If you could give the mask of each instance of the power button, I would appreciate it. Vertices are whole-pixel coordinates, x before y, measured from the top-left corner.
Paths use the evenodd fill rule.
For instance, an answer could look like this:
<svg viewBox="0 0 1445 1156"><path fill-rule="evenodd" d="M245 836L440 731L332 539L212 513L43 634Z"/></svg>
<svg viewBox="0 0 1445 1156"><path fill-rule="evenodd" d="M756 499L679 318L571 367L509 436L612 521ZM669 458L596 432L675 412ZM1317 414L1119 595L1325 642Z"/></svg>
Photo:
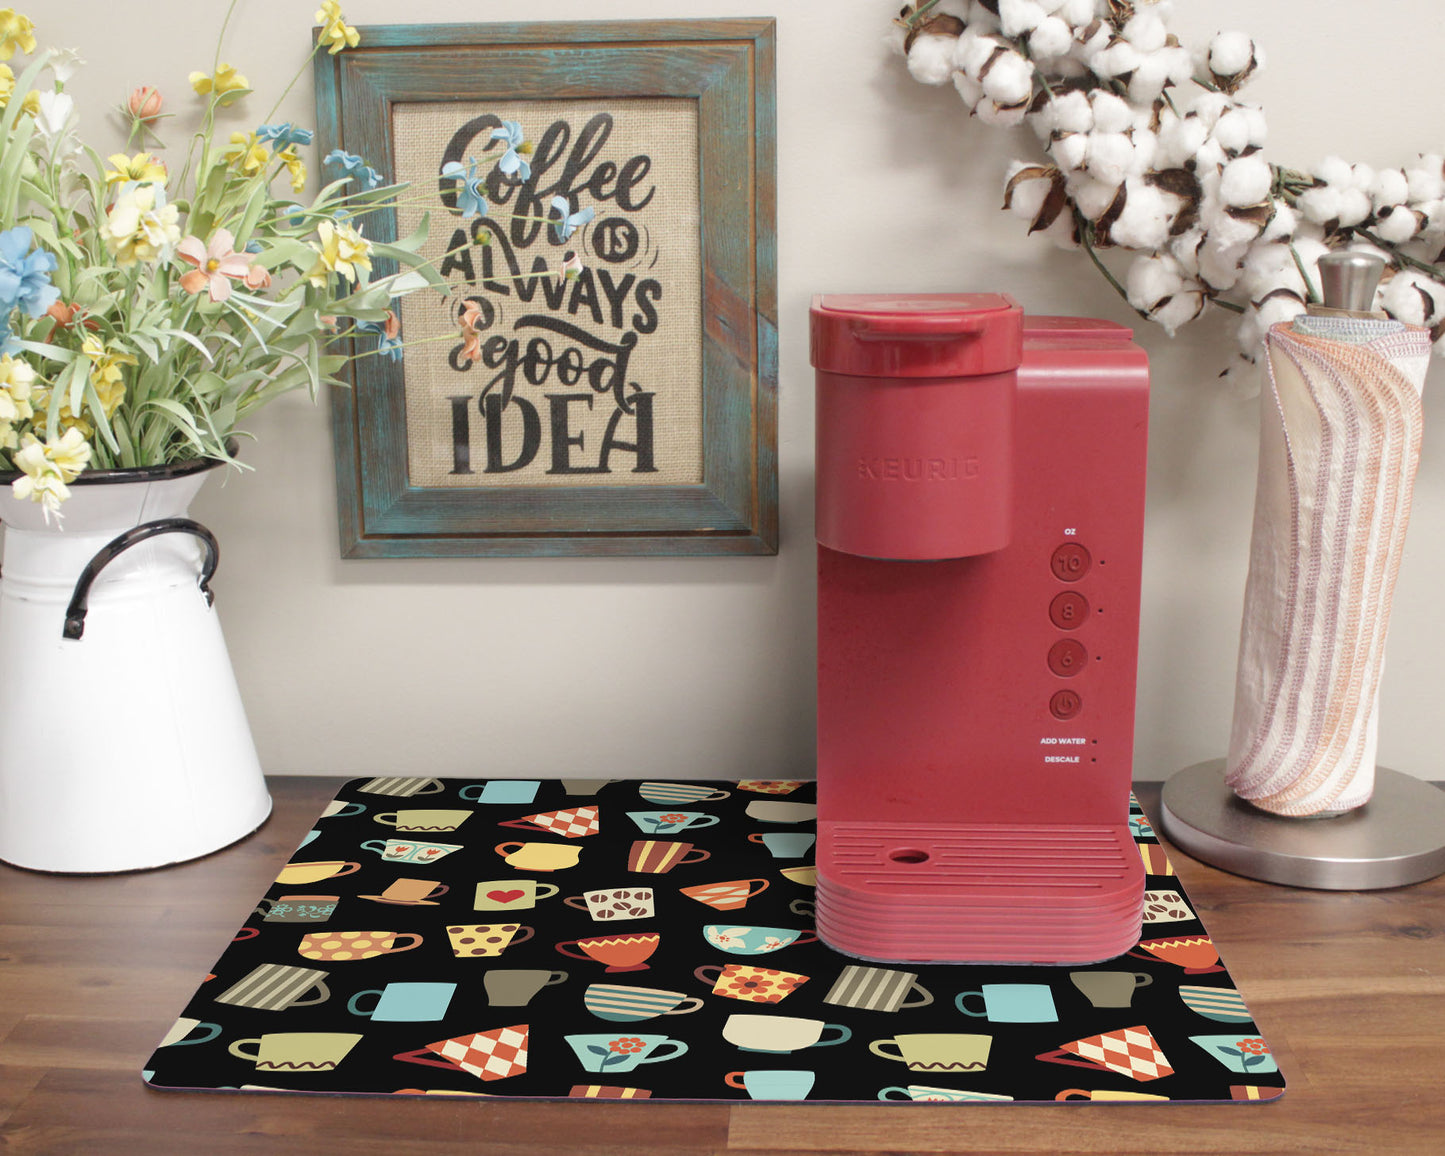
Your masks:
<svg viewBox="0 0 1445 1156"><path fill-rule="evenodd" d="M1050 699L1049 708L1052 715L1057 719L1066 720L1074 718L1081 712L1083 704L1081 696L1073 690L1066 689L1056 692Z"/></svg>

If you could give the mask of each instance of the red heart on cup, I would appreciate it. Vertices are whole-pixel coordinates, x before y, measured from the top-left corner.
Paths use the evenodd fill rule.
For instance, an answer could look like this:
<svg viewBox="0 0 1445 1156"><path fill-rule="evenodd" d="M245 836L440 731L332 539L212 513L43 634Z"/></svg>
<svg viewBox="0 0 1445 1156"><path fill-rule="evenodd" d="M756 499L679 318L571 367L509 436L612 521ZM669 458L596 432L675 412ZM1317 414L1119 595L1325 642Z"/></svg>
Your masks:
<svg viewBox="0 0 1445 1156"><path fill-rule="evenodd" d="M526 892L521 889L501 891L491 891L487 893L486 897L491 900L501 903L507 903L522 898Z"/></svg>

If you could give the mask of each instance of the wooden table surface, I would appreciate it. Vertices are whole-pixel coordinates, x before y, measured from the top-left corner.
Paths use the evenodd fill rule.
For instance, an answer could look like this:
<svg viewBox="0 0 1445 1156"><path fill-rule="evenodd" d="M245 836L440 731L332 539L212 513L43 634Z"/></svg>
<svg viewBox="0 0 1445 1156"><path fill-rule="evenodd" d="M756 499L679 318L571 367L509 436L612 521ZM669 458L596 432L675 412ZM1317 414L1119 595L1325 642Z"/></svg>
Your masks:
<svg viewBox="0 0 1445 1156"><path fill-rule="evenodd" d="M1263 1104L809 1105L544 1102L161 1092L144 1087L138 1070L338 785L332 778L272 779L276 811L259 833L228 850L180 867L122 876L53 877L0 866L0 1152L104 1155L249 1152L403 1156L408 1153L584 1154L1035 1152L1062 1153L1445 1153L1445 877L1404 889L1361 893L1309 892L1242 880L1172 853L1176 869L1276 1055L1290 1087L1283 1099ZM1149 815L1157 815L1158 786L1140 785L1138 793Z"/></svg>

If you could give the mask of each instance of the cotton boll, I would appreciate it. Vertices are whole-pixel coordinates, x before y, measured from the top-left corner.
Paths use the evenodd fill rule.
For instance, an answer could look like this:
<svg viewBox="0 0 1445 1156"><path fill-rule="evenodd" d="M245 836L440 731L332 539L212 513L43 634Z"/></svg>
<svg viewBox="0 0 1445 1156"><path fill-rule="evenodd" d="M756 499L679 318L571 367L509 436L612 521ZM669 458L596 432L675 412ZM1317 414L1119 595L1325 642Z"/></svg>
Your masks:
<svg viewBox="0 0 1445 1156"><path fill-rule="evenodd" d="M999 40L991 36L975 35L966 32L957 42L954 55L954 65L975 80L981 80L981 75L996 52L1004 48Z"/></svg>
<svg viewBox="0 0 1445 1156"><path fill-rule="evenodd" d="M962 71L955 71L952 78L954 85L964 103L970 110L974 110L983 97L981 85Z"/></svg>
<svg viewBox="0 0 1445 1156"><path fill-rule="evenodd" d="M1375 231L1384 240L1393 244L1403 244L1413 239L1422 229L1425 222L1424 215L1404 205L1386 205L1377 211L1377 223Z"/></svg>
<svg viewBox="0 0 1445 1156"><path fill-rule="evenodd" d="M1065 0L1035 0L1041 10L1047 15L1055 15L1060 9L1064 7Z"/></svg>
<svg viewBox="0 0 1445 1156"><path fill-rule="evenodd" d="M1229 155L1238 155L1250 146L1250 127L1249 116L1243 108L1235 107L1222 114L1213 129L1211 135Z"/></svg>
<svg viewBox="0 0 1445 1156"><path fill-rule="evenodd" d="M1027 113L1027 104L1001 105L985 95L974 108L974 113L980 121L993 127L1008 128L1016 127L1022 123Z"/></svg>
<svg viewBox="0 0 1445 1156"><path fill-rule="evenodd" d="M1183 117L1174 117L1162 124L1158 136L1158 150L1155 163L1161 168L1180 168L1193 159L1209 135L1209 128L1198 116L1188 115Z"/></svg>
<svg viewBox="0 0 1445 1156"><path fill-rule="evenodd" d="M1248 35L1238 31L1221 31L1208 44L1206 63L1210 71L1220 76L1229 77L1237 75L1250 65L1254 51L1254 43Z"/></svg>
<svg viewBox="0 0 1445 1156"><path fill-rule="evenodd" d="M1070 133L1056 139L1049 148L1049 153L1057 165L1066 173L1082 170L1087 162L1089 140L1087 133Z"/></svg>
<svg viewBox="0 0 1445 1156"><path fill-rule="evenodd" d="M1114 36L1110 25L1103 21L1077 26L1075 54L1092 68L1093 59L1113 42Z"/></svg>
<svg viewBox="0 0 1445 1156"><path fill-rule="evenodd" d="M1082 28L1090 24L1096 16L1096 0L1065 0L1056 10L1058 15L1073 27Z"/></svg>
<svg viewBox="0 0 1445 1156"><path fill-rule="evenodd" d="M1368 194L1363 188L1350 188L1341 192L1338 219L1340 227L1350 227L1361 223L1371 215L1372 205Z"/></svg>
<svg viewBox="0 0 1445 1156"><path fill-rule="evenodd" d="M1287 289L1271 290L1271 294L1257 304L1256 309L1260 320L1266 330L1275 325L1291 321L1305 311L1305 302L1291 290Z"/></svg>
<svg viewBox="0 0 1445 1156"><path fill-rule="evenodd" d="M1033 92L1033 66L1016 52L1010 50L996 56L980 78L984 93L1001 107L1009 107L1028 102Z"/></svg>
<svg viewBox="0 0 1445 1156"><path fill-rule="evenodd" d="M1167 255L1158 254L1152 256L1136 258L1130 265L1125 278L1125 287L1129 303L1142 312L1148 313L1160 301L1169 297L1184 288L1184 277L1177 261Z"/></svg>
<svg viewBox="0 0 1445 1156"><path fill-rule="evenodd" d="M1111 93L1101 90L1096 90L1091 99L1093 114L1094 128L1103 133L1123 133L1133 126L1133 111L1127 101Z"/></svg>
<svg viewBox="0 0 1445 1156"><path fill-rule="evenodd" d="M1226 291L1238 284L1243 275L1242 262L1248 247L1247 243L1230 246L1219 245L1212 239L1207 239L1198 251L1198 278L1216 291Z"/></svg>
<svg viewBox="0 0 1445 1156"><path fill-rule="evenodd" d="M1118 186L1086 177L1080 179L1070 179L1069 192L1075 204L1086 219L1094 221L1101 217L1113 203L1118 193Z"/></svg>
<svg viewBox="0 0 1445 1156"><path fill-rule="evenodd" d="M1420 233L1422 237L1434 239L1445 233L1445 198L1435 200L1420 202L1414 206L1416 210L1423 218L1423 222L1420 228Z"/></svg>
<svg viewBox="0 0 1445 1156"><path fill-rule="evenodd" d="M1028 45L1031 56L1037 61L1049 61L1065 55L1073 45L1073 32L1066 22L1057 16L1048 16L1033 29L1028 38Z"/></svg>
<svg viewBox="0 0 1445 1156"><path fill-rule="evenodd" d="M1308 220L1320 225L1326 225L1339 220L1342 210L1343 192L1337 185L1327 184L1306 190L1300 195L1297 202L1300 213Z"/></svg>
<svg viewBox="0 0 1445 1156"><path fill-rule="evenodd" d="M1445 286L1413 270L1405 270L1396 273L1384 287L1381 296L1381 306L1391 317L1409 324L1427 326L1439 321L1445 313Z"/></svg>
<svg viewBox="0 0 1445 1156"><path fill-rule="evenodd" d="M979 0L971 0L965 19L969 27L984 32L990 32L999 30L999 20L997 14Z"/></svg>
<svg viewBox="0 0 1445 1156"><path fill-rule="evenodd" d="M1203 231L1195 227L1171 239L1168 246L1168 251L1175 259L1184 273L1192 277L1199 276L1200 251L1204 241Z"/></svg>
<svg viewBox="0 0 1445 1156"><path fill-rule="evenodd" d="M1128 175L1141 176L1153 166L1158 150L1157 135L1145 129L1134 129L1128 134L1133 146L1133 154L1128 171Z"/></svg>
<svg viewBox="0 0 1445 1156"><path fill-rule="evenodd" d="M1129 99L1137 105L1150 106L1159 99L1170 80L1168 63L1161 54L1155 53L1144 57L1129 79L1128 84Z"/></svg>
<svg viewBox="0 0 1445 1156"><path fill-rule="evenodd" d="M1165 46L1168 35L1168 31L1162 18L1154 11L1142 8L1125 24L1120 35L1142 53L1147 54L1155 52Z"/></svg>
<svg viewBox="0 0 1445 1156"><path fill-rule="evenodd" d="M1110 228L1109 237L1116 244L1130 249L1153 250L1163 247L1167 242L1175 214L1174 199L1141 180L1131 179L1125 183L1126 198L1123 210Z"/></svg>
<svg viewBox="0 0 1445 1156"><path fill-rule="evenodd" d="M1256 154L1231 160L1222 170L1219 191L1219 195L1224 204L1237 207L1256 205L1268 199L1273 177L1270 167L1262 157Z"/></svg>
<svg viewBox="0 0 1445 1156"><path fill-rule="evenodd" d="M1081 91L1071 91L1052 98L1046 105L1052 128L1061 133L1087 133L1095 127L1093 107L1087 95Z"/></svg>
<svg viewBox="0 0 1445 1156"><path fill-rule="evenodd" d="M1348 186L1368 194L1376 180L1375 170L1367 164L1360 163L1351 166L1351 173Z"/></svg>
<svg viewBox="0 0 1445 1156"><path fill-rule="evenodd" d="M1408 200L1412 203L1435 201L1445 197L1445 158L1434 154L1422 155L1419 166L1412 166L1406 173L1409 191Z"/></svg>
<svg viewBox="0 0 1445 1156"><path fill-rule="evenodd" d="M1406 178L1404 169L1381 169L1374 176L1374 184L1370 186L1370 198L1377 212L1388 205L1403 205L1410 197L1410 183Z"/></svg>
<svg viewBox="0 0 1445 1156"><path fill-rule="evenodd" d="M954 52L956 37L923 34L916 38L907 55L907 65L910 75L921 83L931 85L942 85L950 79L954 70Z"/></svg>
<svg viewBox="0 0 1445 1156"><path fill-rule="evenodd" d="M1255 148L1260 148L1266 143L1268 134L1267 123L1263 109L1255 105L1241 105L1239 107L1246 117L1249 128L1248 144Z"/></svg>
<svg viewBox="0 0 1445 1156"><path fill-rule="evenodd" d="M1219 144L1211 137L1204 141L1194 155L1192 159L1193 166L1203 179L1209 174L1216 174L1230 159Z"/></svg>
<svg viewBox="0 0 1445 1156"><path fill-rule="evenodd" d="M1233 212L1215 196L1206 195L1201 203L1199 219L1208 234L1210 243L1224 249L1247 245L1256 239L1266 223L1253 215L1239 215Z"/></svg>
<svg viewBox="0 0 1445 1156"><path fill-rule="evenodd" d="M1276 199L1273 204L1274 213L1269 223L1261 234L1261 240L1268 241L1286 240L1295 235L1299 225L1299 216L1293 208L1282 200Z"/></svg>
<svg viewBox="0 0 1445 1156"><path fill-rule="evenodd" d="M1131 171L1134 154L1133 144L1128 136L1122 133L1106 133L1097 131L1088 134L1088 153L1087 168L1095 179L1112 186L1120 184Z"/></svg>
<svg viewBox="0 0 1445 1156"><path fill-rule="evenodd" d="M1030 222L1034 221L1053 187L1053 180L1044 170L1043 166L1015 159L1010 165L1007 171L1005 184L1008 210ZM1019 174L1032 174L1020 178Z"/></svg>
<svg viewBox="0 0 1445 1156"><path fill-rule="evenodd" d="M1353 180L1353 171L1351 166L1340 157L1331 155L1323 159L1312 171L1312 176L1329 184L1347 188Z"/></svg>
<svg viewBox="0 0 1445 1156"><path fill-rule="evenodd" d="M1091 70L1102 79L1109 79L1133 72L1139 65L1142 59L1140 51L1126 40L1116 39L1101 51L1093 55L1088 61Z"/></svg>
<svg viewBox="0 0 1445 1156"><path fill-rule="evenodd" d="M1177 45L1164 47L1156 55L1164 60L1170 82L1178 87L1188 84L1193 77L1194 65L1192 54L1185 48Z"/></svg>
<svg viewBox="0 0 1445 1156"><path fill-rule="evenodd" d="M1046 15L1041 6L1032 0L998 0L998 12L1001 32L1007 37L1015 38L1037 27L1044 19Z"/></svg>

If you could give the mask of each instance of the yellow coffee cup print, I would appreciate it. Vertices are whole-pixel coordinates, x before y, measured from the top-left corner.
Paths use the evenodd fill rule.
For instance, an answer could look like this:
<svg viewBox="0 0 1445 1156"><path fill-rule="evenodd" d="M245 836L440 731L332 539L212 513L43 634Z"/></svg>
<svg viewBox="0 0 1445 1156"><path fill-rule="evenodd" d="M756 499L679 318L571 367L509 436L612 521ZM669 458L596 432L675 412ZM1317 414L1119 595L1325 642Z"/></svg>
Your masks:
<svg viewBox="0 0 1445 1156"><path fill-rule="evenodd" d="M329 931L308 934L302 937L298 951L303 957L317 961L336 962L358 961L411 950L421 945L424 936L415 933L387 931Z"/></svg>
<svg viewBox="0 0 1445 1156"><path fill-rule="evenodd" d="M360 869L360 863L348 861L314 861L287 864L277 876L276 882L285 885L305 885L350 874Z"/></svg>
<svg viewBox="0 0 1445 1156"><path fill-rule="evenodd" d="M496 845L494 849L512 867L525 871L555 871L577 866L582 848L575 846L535 842L508 842Z"/></svg>
<svg viewBox="0 0 1445 1156"><path fill-rule="evenodd" d="M534 928L514 923L490 925L454 925L447 928L454 955L458 958L499 957L509 945L525 942L535 934Z"/></svg>

